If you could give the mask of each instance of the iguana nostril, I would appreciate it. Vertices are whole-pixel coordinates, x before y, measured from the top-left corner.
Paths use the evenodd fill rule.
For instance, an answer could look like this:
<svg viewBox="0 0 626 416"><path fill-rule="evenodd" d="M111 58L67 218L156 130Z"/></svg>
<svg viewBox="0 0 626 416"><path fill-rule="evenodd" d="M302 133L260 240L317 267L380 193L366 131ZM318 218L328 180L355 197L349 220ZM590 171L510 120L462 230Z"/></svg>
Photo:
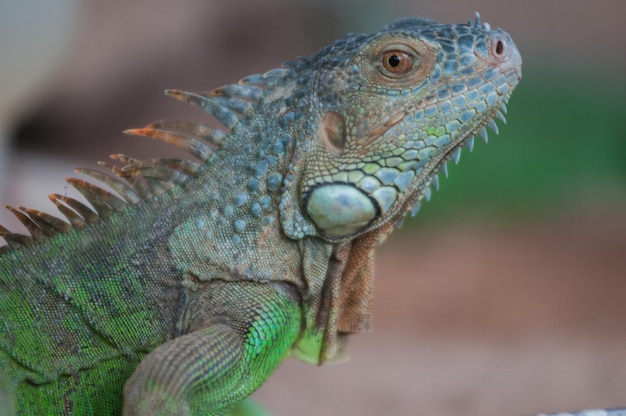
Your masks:
<svg viewBox="0 0 626 416"><path fill-rule="evenodd" d="M500 40L498 40L494 49L497 56L501 56L504 54L505 48L504 43Z"/></svg>

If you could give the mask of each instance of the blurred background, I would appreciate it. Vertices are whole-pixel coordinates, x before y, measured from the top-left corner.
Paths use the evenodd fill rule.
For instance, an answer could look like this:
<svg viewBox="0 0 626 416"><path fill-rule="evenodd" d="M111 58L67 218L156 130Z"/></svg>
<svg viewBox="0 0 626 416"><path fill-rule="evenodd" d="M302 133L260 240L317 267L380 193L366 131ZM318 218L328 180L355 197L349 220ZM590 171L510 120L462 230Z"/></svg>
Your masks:
<svg viewBox="0 0 626 416"><path fill-rule="evenodd" d="M510 101L507 126L500 125L501 137L491 133L490 144L477 143L474 153L464 152L459 166L450 166L450 176L416 218L406 222L378 251L374 332L352 337L352 359L346 364L319 368L289 360L255 396L277 415L529 415L537 412L626 405L626 118L624 114L626 90L626 2L619 0L436 1L407 0L281 0L224 2L147 0L99 2L95 0L0 0L0 201L54 211L45 195L65 192L64 180L75 166L88 167L118 151L142 158L177 154L175 149L150 140L123 136L120 131L164 118L206 120L207 116L163 96L164 88L207 90L274 67L297 56L311 54L347 32L374 32L394 19L410 15L457 23L472 19L476 10L494 27L502 27L512 35L524 58L524 78ZM21 228L3 209L0 222L17 231Z"/></svg>

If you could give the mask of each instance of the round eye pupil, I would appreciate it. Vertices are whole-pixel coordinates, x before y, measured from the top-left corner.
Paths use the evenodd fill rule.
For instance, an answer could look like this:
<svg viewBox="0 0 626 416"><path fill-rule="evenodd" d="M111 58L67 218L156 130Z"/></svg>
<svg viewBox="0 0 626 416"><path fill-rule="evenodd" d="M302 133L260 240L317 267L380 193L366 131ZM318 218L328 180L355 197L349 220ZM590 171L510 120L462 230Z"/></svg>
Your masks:
<svg viewBox="0 0 626 416"><path fill-rule="evenodd" d="M391 55L388 59L388 62L391 67L398 67L401 63L401 59L398 55L394 54L395 55Z"/></svg>
<svg viewBox="0 0 626 416"><path fill-rule="evenodd" d="M413 61L411 56L405 52L397 50L392 50L384 53L382 57L382 63L386 71L394 76L400 76L408 74L411 70L413 66Z"/></svg>

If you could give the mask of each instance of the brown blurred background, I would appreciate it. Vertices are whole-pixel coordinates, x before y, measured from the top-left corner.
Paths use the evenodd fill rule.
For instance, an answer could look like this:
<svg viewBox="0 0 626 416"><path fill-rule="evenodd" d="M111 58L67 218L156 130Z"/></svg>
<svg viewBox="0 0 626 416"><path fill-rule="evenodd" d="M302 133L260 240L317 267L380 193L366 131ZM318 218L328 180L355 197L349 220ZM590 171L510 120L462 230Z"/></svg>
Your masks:
<svg viewBox="0 0 626 416"><path fill-rule="evenodd" d="M490 144L477 143L476 152L464 155L429 203L378 251L374 332L352 337L352 359L346 364L319 368L289 360L255 396L277 415L526 415L546 411L626 405L626 123L624 113L626 57L626 2L619 0L442 1L366 0L285 0L224 2L147 0L98 2L94 0L0 0L0 86L0 149L0 191L3 202L53 211L46 193L64 191L63 179L76 166L90 166L117 151L143 158L176 154L174 149L146 139L124 137L120 132L161 118L206 120L206 116L161 94L165 88L207 90L274 67L299 55L309 55L347 32L373 32L397 18L414 14L449 23L470 20L477 9L493 27L502 27L513 36L524 57L524 78L510 102L508 124L500 128L503 138L492 135ZM0 223L20 229L6 212L1 212Z"/></svg>

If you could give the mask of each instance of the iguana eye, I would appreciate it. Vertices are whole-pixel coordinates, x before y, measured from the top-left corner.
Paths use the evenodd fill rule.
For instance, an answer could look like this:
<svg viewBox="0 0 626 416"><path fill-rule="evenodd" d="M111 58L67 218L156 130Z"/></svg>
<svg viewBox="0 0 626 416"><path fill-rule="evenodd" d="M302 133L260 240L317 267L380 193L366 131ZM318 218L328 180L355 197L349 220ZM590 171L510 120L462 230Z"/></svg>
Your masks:
<svg viewBox="0 0 626 416"><path fill-rule="evenodd" d="M358 66L369 85L379 91L380 87L397 91L418 86L430 75L437 61L438 46L426 40L393 34L389 34L376 39L366 46L358 57Z"/></svg>
<svg viewBox="0 0 626 416"><path fill-rule="evenodd" d="M381 62L386 71L394 75L402 75L408 73L412 69L413 65L413 57L406 52L398 50L391 50L383 53L381 58Z"/></svg>

